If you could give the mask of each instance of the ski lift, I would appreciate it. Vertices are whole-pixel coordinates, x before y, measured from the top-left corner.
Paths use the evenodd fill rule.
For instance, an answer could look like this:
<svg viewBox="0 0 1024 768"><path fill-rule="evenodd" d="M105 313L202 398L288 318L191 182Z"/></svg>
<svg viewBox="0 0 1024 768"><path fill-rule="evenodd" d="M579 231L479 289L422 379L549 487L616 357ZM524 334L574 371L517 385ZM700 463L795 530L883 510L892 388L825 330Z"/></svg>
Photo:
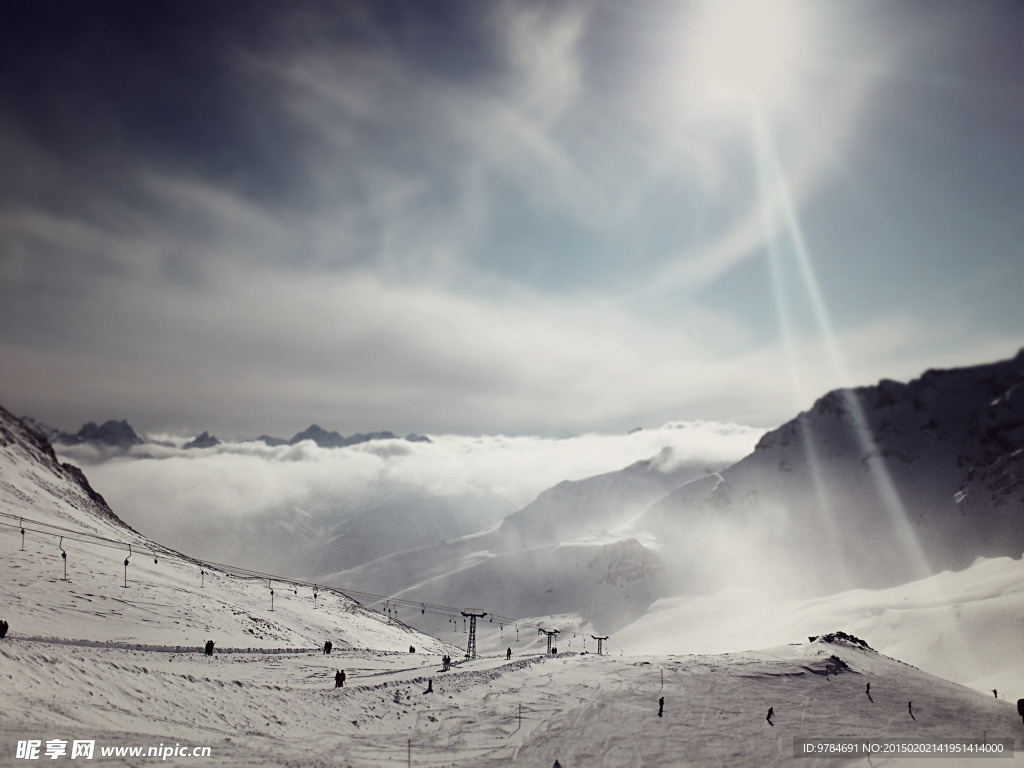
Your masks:
<svg viewBox="0 0 1024 768"><path fill-rule="evenodd" d="M62 557L64 568L64 576L63 580L67 581L67 572L66 568L67 564L67 555L65 551L62 546L62 541L63 537L61 535L58 546L62 553Z"/></svg>
<svg viewBox="0 0 1024 768"><path fill-rule="evenodd" d="M24 551L24 545L25 531L23 527L23 519L21 519L19 524L21 529L20 531L22 539L21 551Z"/></svg>
<svg viewBox="0 0 1024 768"><path fill-rule="evenodd" d="M204 587L205 577L205 571L201 569L201 587Z"/></svg>
<svg viewBox="0 0 1024 768"><path fill-rule="evenodd" d="M421 614L425 614L425 605L421 603Z"/></svg>
<svg viewBox="0 0 1024 768"><path fill-rule="evenodd" d="M127 569L131 555L132 555L131 546L132 545L128 544L129 552L128 557L125 558L124 563L124 583L123 587L127 589Z"/></svg>

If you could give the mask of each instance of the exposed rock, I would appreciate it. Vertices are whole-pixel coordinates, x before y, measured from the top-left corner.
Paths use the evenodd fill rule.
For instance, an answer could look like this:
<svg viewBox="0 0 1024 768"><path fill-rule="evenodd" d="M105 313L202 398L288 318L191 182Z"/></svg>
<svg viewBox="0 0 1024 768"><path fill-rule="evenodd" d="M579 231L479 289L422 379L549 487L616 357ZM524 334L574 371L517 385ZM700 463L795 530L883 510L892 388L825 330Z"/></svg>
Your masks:
<svg viewBox="0 0 1024 768"><path fill-rule="evenodd" d="M221 441L217 438L204 431L203 433L184 445L183 449L204 448L209 448L221 444Z"/></svg>

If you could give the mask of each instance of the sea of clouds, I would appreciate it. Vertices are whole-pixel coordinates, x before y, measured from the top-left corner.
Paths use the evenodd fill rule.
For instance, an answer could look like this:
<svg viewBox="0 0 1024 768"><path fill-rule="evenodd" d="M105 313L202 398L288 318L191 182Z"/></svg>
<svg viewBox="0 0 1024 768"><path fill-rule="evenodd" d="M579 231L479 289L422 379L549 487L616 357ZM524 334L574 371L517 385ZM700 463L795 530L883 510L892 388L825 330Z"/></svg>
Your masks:
<svg viewBox="0 0 1024 768"><path fill-rule="evenodd" d="M209 449L183 449L185 437L164 435L119 456L104 455L91 446L57 446L63 459L83 465L91 482L120 517L145 535L199 557L231 559L240 555L232 546L252 533L251 526L296 516L322 524L357 510L362 513L401 497L402 503L455 509L456 529L463 533L481 529L533 500L542 491L562 481L579 479L621 468L663 453L665 469L682 462L731 463L750 453L764 430L738 425L699 421L675 422L629 434L586 434L572 437L431 435L429 444L398 439L374 441L343 448L322 448L309 441L272 448L259 441L227 442ZM389 521L382 512L380 535L388 535Z"/></svg>

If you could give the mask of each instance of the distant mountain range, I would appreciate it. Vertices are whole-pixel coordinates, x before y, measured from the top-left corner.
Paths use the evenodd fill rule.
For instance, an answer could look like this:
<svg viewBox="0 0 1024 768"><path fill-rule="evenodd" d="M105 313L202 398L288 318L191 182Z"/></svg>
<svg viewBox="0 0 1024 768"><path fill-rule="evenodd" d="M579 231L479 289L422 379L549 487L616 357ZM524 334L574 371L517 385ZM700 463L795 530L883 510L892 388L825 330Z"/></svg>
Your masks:
<svg viewBox="0 0 1024 768"><path fill-rule="evenodd" d="M46 438L51 444L69 446L86 444L127 453L133 446L149 443L171 446L173 444L153 440L135 430L126 420L109 420L100 425L89 421L76 433L67 433L49 426L31 417L23 416L20 420L29 427ZM263 435L255 439L271 447L283 445L294 445L308 439L323 448L333 448L346 447L376 440L404 439L388 431L354 434L346 438L336 431L327 431L313 423L308 429L298 433L289 440ZM218 438L205 431L181 447L188 449L207 448L222 444ZM411 433L404 438L408 442L431 442L428 437Z"/></svg>

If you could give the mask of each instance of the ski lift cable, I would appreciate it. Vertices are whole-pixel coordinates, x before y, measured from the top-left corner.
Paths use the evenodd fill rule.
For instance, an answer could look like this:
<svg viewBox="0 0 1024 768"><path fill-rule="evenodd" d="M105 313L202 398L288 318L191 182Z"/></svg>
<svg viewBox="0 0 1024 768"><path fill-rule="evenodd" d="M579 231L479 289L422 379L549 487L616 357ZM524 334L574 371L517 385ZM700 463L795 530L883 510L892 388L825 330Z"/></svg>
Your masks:
<svg viewBox="0 0 1024 768"><path fill-rule="evenodd" d="M96 536L85 532L73 531L55 526L50 526L59 531L69 531L63 534L45 530L40 530L0 521L0 526L18 529L19 527L23 530L44 535L63 537L72 541L123 550L127 542ZM155 555L160 554L166 555L167 553L176 554L186 560L196 562L194 559L168 549L162 552L151 551L147 554ZM146 550L139 549L144 553ZM34 524L34 521L27 521Z"/></svg>
<svg viewBox="0 0 1024 768"><path fill-rule="evenodd" d="M94 540L108 542L118 544L123 547L125 542L118 539L112 539L88 532L56 525L43 521L39 521L12 514L0 512L0 517L26 522L37 525L71 534L87 537ZM174 552L162 546L161 549L170 552ZM48 533L45 531L35 531L42 533Z"/></svg>
<svg viewBox="0 0 1024 768"><path fill-rule="evenodd" d="M133 545L127 542L6 513L0 512L0 517L18 521L15 523L8 523L0 519L0 527L13 528L38 534L56 536L81 543L110 548L122 549L127 546L131 554ZM315 592L319 585L300 580L217 562L199 560L162 546L159 550L138 549L139 551L151 555L156 560L159 555L173 555L202 568L218 569L227 574L243 578L272 579L289 585L311 587ZM389 608L393 605L421 609L421 614L428 612L437 615L447 615L461 611L461 608L412 600L362 591L323 586L322 588L365 605L364 600L370 604L386 602ZM500 624L523 623L525 627L540 628L537 624L524 623L514 618L492 613L492 617L499 620ZM53 530L42 530L30 527L33 525L42 526ZM27 528L23 527L26 522L31 525ZM64 531L63 535L52 531Z"/></svg>

